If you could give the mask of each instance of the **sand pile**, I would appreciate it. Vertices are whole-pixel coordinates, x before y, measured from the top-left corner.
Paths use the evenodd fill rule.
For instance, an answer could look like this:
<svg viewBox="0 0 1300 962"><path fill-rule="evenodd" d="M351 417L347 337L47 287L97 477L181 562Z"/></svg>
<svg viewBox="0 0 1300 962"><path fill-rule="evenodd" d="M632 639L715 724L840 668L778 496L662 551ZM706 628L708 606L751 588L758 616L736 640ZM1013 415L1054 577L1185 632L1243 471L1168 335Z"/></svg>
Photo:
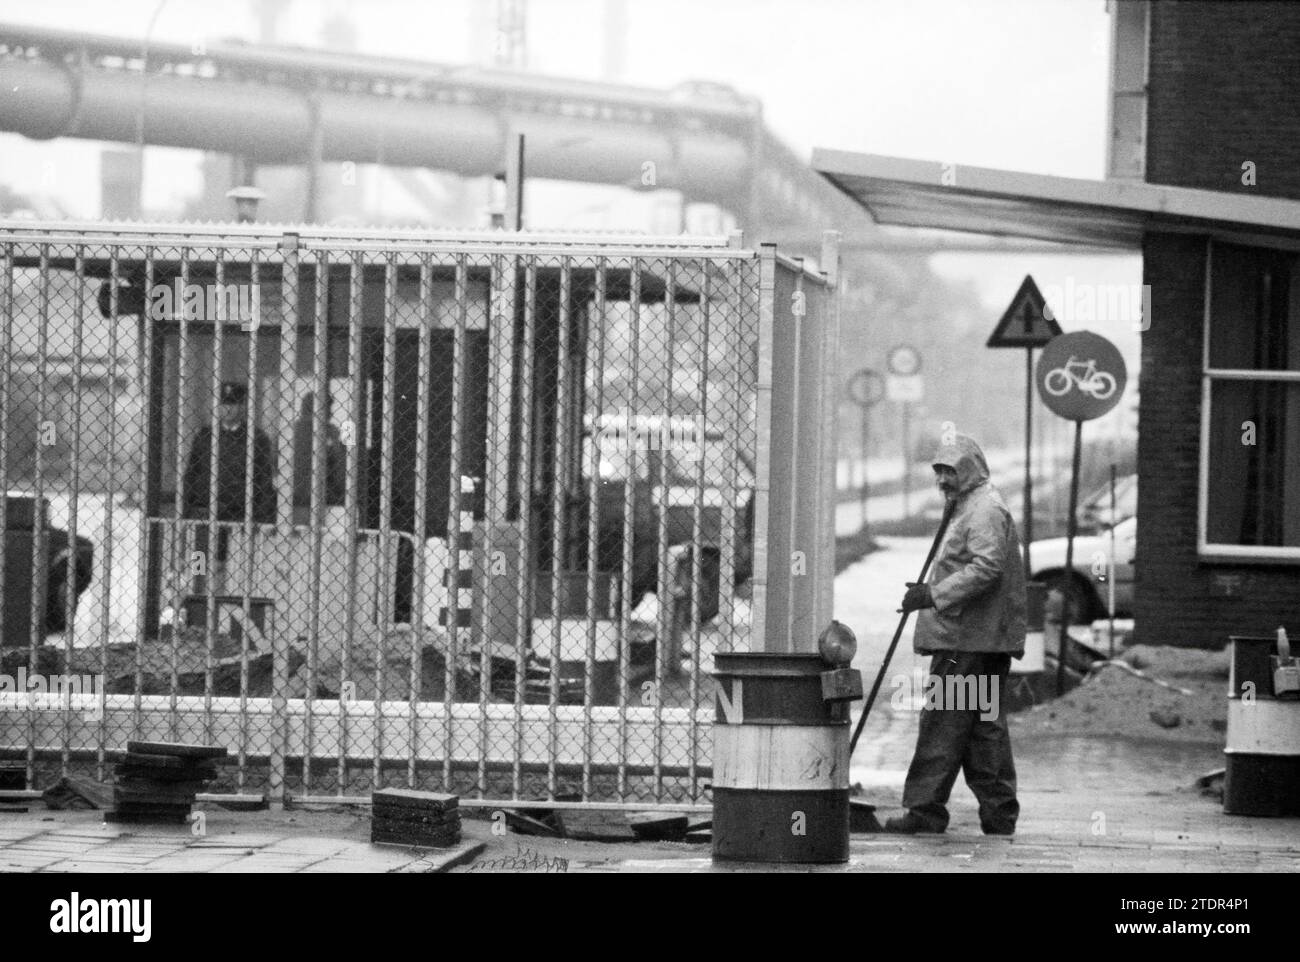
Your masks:
<svg viewBox="0 0 1300 962"><path fill-rule="evenodd" d="M1125 650L1118 658L1127 666L1109 664L1098 667L1082 684L1062 697L1010 716L1013 727L1020 735L1110 735L1178 741L1222 743L1226 729L1228 653L1138 645Z"/></svg>

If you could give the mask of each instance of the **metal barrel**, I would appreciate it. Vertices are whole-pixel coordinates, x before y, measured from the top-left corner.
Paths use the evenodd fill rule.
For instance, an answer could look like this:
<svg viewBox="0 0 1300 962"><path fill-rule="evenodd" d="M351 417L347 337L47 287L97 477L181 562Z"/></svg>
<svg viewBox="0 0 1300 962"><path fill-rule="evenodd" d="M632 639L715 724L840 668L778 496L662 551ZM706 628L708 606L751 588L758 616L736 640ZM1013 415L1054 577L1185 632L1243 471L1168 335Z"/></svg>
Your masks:
<svg viewBox="0 0 1300 962"><path fill-rule="evenodd" d="M713 736L713 858L719 860L816 863L847 862L849 854L849 701L824 701L820 675L829 667L818 654L719 652L715 654L716 703Z"/></svg>
<svg viewBox="0 0 1300 962"><path fill-rule="evenodd" d="M1288 692L1279 696L1274 689L1274 659L1278 652L1275 638L1231 635L1229 695L1225 755L1224 812L1230 814L1261 816L1300 816L1300 695Z"/></svg>

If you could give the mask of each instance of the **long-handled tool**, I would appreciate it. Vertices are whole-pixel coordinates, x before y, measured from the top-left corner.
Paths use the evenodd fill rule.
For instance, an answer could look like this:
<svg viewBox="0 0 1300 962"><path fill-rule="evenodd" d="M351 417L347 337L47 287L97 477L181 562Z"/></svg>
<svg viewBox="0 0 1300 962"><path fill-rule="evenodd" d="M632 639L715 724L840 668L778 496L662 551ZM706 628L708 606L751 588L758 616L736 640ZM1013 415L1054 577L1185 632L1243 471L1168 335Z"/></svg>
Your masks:
<svg viewBox="0 0 1300 962"><path fill-rule="evenodd" d="M850 758L862 732L869 713L872 707L911 611L904 611L892 639L879 672L865 703L850 742ZM947 500L941 522L916 582L918 584L924 584L930 566L951 519L956 504L955 500Z"/></svg>

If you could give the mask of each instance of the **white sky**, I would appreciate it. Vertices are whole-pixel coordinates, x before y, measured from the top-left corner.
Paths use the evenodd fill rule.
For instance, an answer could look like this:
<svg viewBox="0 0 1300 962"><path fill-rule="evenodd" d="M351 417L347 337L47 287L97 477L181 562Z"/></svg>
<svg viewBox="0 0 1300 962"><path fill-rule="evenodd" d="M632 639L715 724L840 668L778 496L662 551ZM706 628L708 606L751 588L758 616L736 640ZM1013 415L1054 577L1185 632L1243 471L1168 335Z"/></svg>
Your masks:
<svg viewBox="0 0 1300 962"><path fill-rule="evenodd" d="M665 88L686 79L716 80L762 98L767 124L803 156L820 146L1074 177L1101 178L1104 166L1109 19L1102 0L625 0L628 30L624 82ZM289 0L279 41L314 46L325 18L346 11L358 27L360 52L448 62L482 62L494 11L494 0ZM1042 288L1050 284L1141 283L1139 256L1105 258L945 255L934 259L935 268L949 277L973 279L989 309L1001 312L1025 274L1032 272ZM527 0L529 68L543 73L601 79L605 0ZM96 144L67 141L51 146L0 134L0 180L26 192L54 181L54 191L76 213L92 213L98 203ZM142 38L158 0L0 0L0 22L30 24ZM164 0L152 36L179 43L258 37L254 0ZM152 201L163 204L196 190L187 177L151 182ZM1134 365L1138 341L1127 326L1087 325L1116 341ZM169 152L150 151L160 164Z"/></svg>

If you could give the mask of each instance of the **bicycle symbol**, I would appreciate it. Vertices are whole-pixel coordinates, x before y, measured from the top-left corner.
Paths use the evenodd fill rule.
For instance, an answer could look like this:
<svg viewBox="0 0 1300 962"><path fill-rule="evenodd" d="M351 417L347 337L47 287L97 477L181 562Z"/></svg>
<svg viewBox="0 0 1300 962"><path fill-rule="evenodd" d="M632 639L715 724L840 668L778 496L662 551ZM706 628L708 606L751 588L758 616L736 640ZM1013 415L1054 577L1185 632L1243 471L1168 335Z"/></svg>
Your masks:
<svg viewBox="0 0 1300 962"><path fill-rule="evenodd" d="M1098 400L1105 400L1115 392L1117 386L1115 377L1109 373L1098 370L1095 359L1080 361L1072 354L1063 366L1048 371L1044 379L1044 388L1051 395L1057 397L1064 395L1074 386ZM1075 372L1082 371L1082 375Z"/></svg>

